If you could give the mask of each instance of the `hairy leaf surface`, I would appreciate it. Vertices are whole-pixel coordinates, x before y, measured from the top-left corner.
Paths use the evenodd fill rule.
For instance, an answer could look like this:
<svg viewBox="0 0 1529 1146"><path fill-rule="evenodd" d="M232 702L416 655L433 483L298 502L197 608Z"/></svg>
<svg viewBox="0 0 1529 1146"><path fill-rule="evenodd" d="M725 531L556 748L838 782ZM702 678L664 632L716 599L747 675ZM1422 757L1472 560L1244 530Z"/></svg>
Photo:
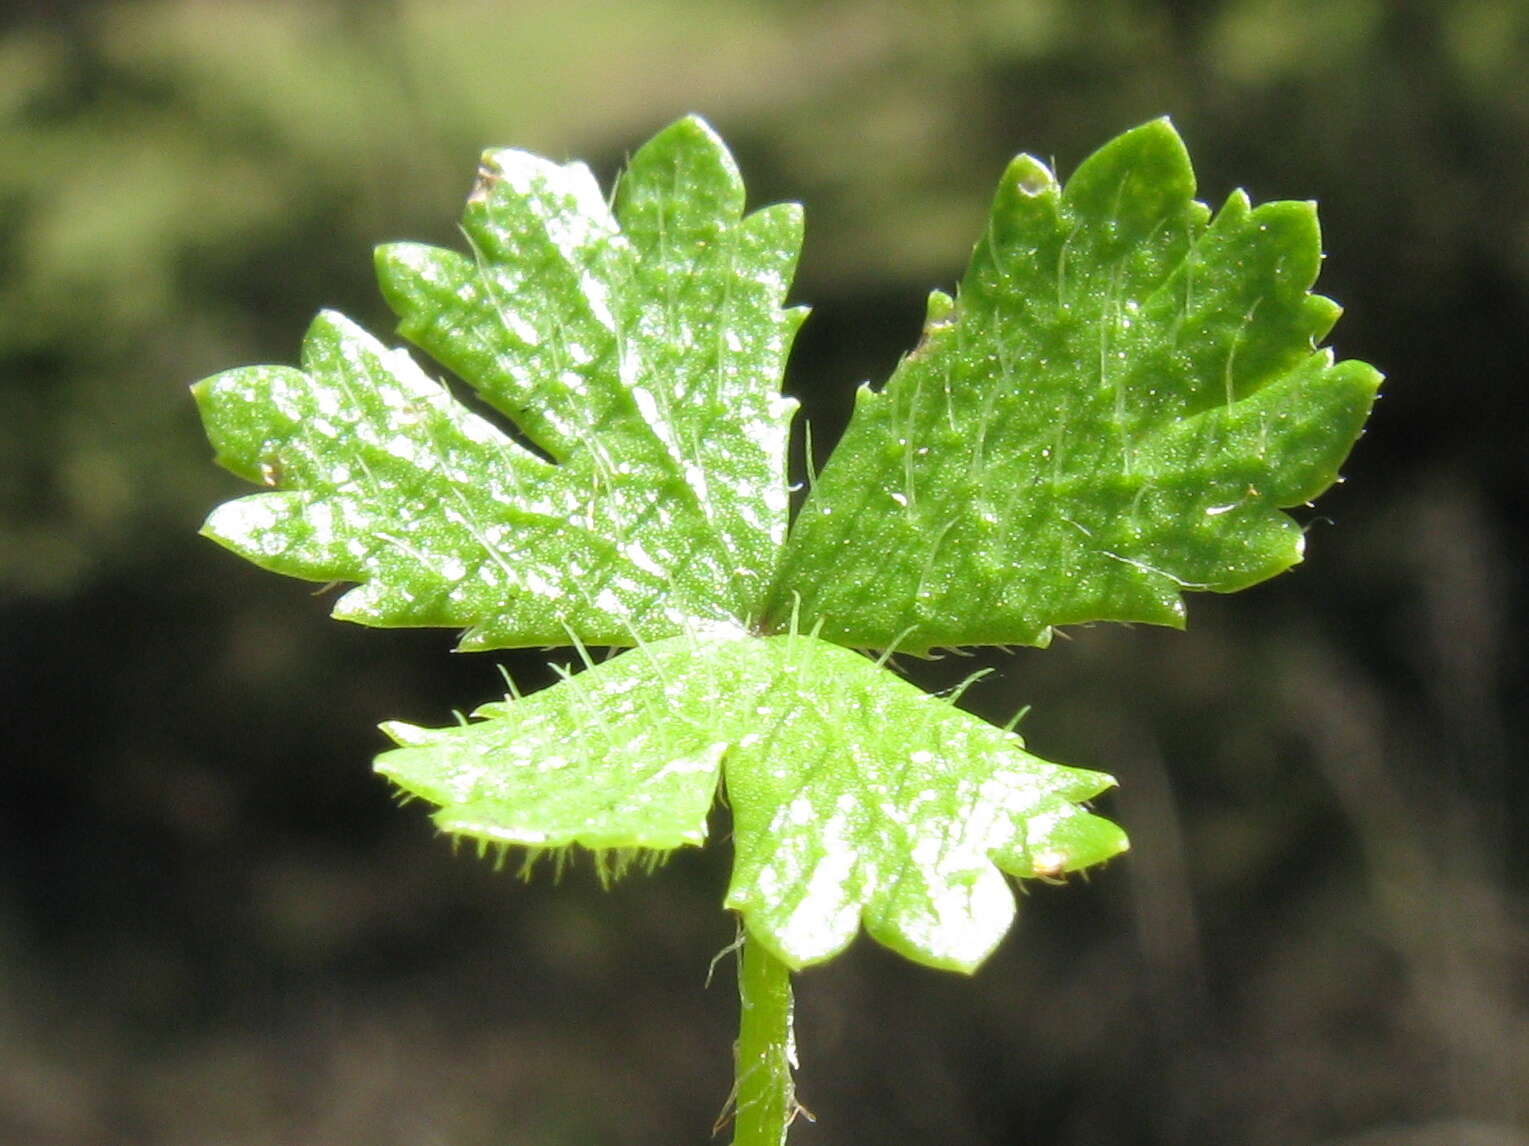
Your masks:
<svg viewBox="0 0 1529 1146"><path fill-rule="evenodd" d="M743 184L722 142L695 118L670 126L637 152L608 202L587 169L508 150L487 152L465 214L466 252L398 242L378 249L377 273L403 333L472 388L468 400L337 313L320 314L307 335L300 369L264 365L225 372L194 387L219 462L267 489L214 510L204 532L262 566L309 580L350 582L335 615L370 624L461 627L463 647L636 646L532 696L483 706L472 721L435 731L395 722L378 770L435 806L442 830L489 845L592 849L608 859L701 844L719 785L732 809L735 864L726 899L757 940L794 968L831 958L863 928L912 960L966 971L978 965L1010 926L1015 902L1005 877L1050 877L1103 861L1126 847L1121 829L1082 807L1113 781L1031 756L1017 738L926 694L846 646L922 652L939 645L1045 642L1053 625L1103 619L1182 623L1184 589L1230 591L1274 574L1299 558L1301 530L1284 512L1331 484L1372 400L1379 375L1317 348L1338 308L1310 291L1321 255L1312 205L1230 199L1214 219L1197 201L1184 147L1165 120L1135 129L1099 151L1062 188L1045 166L1023 155L1010 166L957 298L932 294L924 337L880 393L863 389L846 433L787 536L786 437L794 403L778 394L784 357L803 312L782 308L802 232L794 205L744 212Z"/></svg>
<svg viewBox="0 0 1529 1146"><path fill-rule="evenodd" d="M799 605L804 625L821 621L823 636L849 645L920 652L935 646L1047 643L1053 625L1105 620L1184 624L1184 590L1235 591L1276 574L1301 559L1301 527L1279 509L1305 503L1330 485L1362 425L1381 378L1372 368L1316 348L1340 312L1335 303L1310 293L1322 256L1313 204L1275 201L1256 208L1238 191L1214 218L1193 196L1196 184L1183 144L1166 119L1129 131L1087 159L1063 188L1040 161L1021 155L1008 169L957 296L932 295L923 339L879 393L862 388L850 423L793 528L770 613L777 620Z"/></svg>
<svg viewBox="0 0 1529 1146"><path fill-rule="evenodd" d="M752 934L794 968L827 959L851 942L862 922L871 935L911 958L936 966L971 971L1002 938L1014 915L1014 897L1003 876L1054 876L1108 859L1126 847L1120 828L1077 807L1114 783L1103 774L1049 764L1025 752L1018 738L931 696L850 650L810 637L675 638L649 643L527 698L482 706L467 725L431 731L397 723L385 728L403 746L378 758L378 768L406 790L440 805L435 821L446 832L499 844L659 850L701 842L720 770L732 809L737 857L726 904L744 914Z"/></svg>
<svg viewBox="0 0 1529 1146"><path fill-rule="evenodd" d="M206 534L269 569L314 580L361 582L336 605L335 616L372 625L463 627L463 649L566 644L571 634L591 644L622 645L681 632L685 623L746 624L770 577L786 529L785 448L793 402L778 395L784 356L802 313L780 309L800 242L800 211L786 204L743 216L743 186L726 148L706 126L689 118L659 135L634 156L612 210L583 164L560 166L516 150L487 153L464 219L470 255L405 243L378 250L379 275L406 334L453 369L547 456L527 448L464 407L401 351L389 351L342 317L321 315L305 343L303 371L261 366L229 371L195 389L222 465L278 490L227 504L209 518Z"/></svg>

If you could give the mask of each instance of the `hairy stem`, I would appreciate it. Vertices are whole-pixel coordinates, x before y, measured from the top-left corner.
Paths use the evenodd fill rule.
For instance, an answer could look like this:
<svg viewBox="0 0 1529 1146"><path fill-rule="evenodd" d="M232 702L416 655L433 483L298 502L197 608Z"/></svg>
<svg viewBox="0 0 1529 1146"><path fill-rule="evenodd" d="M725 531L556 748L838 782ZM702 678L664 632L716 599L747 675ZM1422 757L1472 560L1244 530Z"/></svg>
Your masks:
<svg viewBox="0 0 1529 1146"><path fill-rule="evenodd" d="M799 1108L795 1099L792 1071L796 1064L792 1019L793 1003L789 968L753 939L744 936L739 968L740 1018L739 1038L736 1049L735 1128L734 1146L784 1146L788 1127Z"/></svg>

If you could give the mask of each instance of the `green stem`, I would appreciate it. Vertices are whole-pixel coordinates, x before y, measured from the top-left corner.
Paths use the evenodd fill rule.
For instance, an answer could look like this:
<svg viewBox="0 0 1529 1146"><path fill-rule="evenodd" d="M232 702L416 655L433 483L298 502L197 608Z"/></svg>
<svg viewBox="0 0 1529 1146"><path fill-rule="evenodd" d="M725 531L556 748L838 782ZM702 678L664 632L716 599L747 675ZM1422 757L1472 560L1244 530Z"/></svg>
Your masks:
<svg viewBox="0 0 1529 1146"><path fill-rule="evenodd" d="M793 1003L789 968L758 943L745 935L742 944L739 974L740 1012L739 1038L736 1049L735 1126L734 1146L784 1146L788 1126L798 1111L791 1070L796 1066L792 1017Z"/></svg>

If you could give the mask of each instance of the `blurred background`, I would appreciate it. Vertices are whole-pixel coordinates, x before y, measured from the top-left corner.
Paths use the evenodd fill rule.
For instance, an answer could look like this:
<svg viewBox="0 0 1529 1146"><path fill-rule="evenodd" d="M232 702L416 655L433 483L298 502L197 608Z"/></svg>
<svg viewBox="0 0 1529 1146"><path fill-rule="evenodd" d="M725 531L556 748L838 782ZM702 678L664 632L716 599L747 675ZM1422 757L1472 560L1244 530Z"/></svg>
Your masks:
<svg viewBox="0 0 1529 1146"><path fill-rule="evenodd" d="M485 0L10 0L0 18L0 706L0 1142L22 1146L566 1146L704 1143L729 1088L736 1002L729 974L702 985L734 926L718 907L728 868L723 843L601 893L588 868L526 885L435 839L420 805L399 810L368 767L387 717L434 723L500 691L499 661L530 686L548 678L540 656L451 655L449 633L366 631L332 622L310 587L257 571L194 535L206 510L245 489L211 464L185 386L232 364L293 361L311 314L332 305L385 335L392 322L371 281L371 245L403 237L450 244L480 149L492 143L589 160L607 181L630 149L682 112L704 113L734 146L754 201L803 200L809 231L795 299L813 305L788 380L827 447L860 380L882 378L917 338L926 290L957 279L1006 158L1026 149L1069 171L1095 146L1144 119L1171 113L1195 156L1203 197L1318 198L1330 266L1319 287L1347 306L1333 344L1390 375L1370 430L1314 516L1306 565L1235 599L1194 598L1188 633L1102 626L1005 658L965 703L994 718L1034 704L1023 728L1038 753L1114 772L1123 785L1102 807L1129 827L1136 850L1083 882L1029 890L1016 932L972 980L904 964L867 941L798 979L802 1098L818 1116L792 1143L1525 1146L1529 1130L1529 916L1524 745L1525 346L1529 339L1529 8L1519 0L1138 0L489 2ZM911 667L932 688L972 671L964 660Z"/></svg>

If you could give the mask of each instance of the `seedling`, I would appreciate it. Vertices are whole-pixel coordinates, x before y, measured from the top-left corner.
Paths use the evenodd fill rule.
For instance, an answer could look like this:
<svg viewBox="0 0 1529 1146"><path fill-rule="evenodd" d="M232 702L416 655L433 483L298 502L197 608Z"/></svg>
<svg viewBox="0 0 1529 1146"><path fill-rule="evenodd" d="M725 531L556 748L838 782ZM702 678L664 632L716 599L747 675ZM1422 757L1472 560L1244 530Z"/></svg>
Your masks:
<svg viewBox="0 0 1529 1146"><path fill-rule="evenodd" d="M1318 348L1340 308L1310 291L1321 259L1314 205L1231 196L1215 216L1199 201L1185 147L1167 119L1134 128L1095 153L1064 183L1029 155L1010 163L957 294L931 293L923 337L880 390L861 388L846 432L790 522L786 454L795 403L778 392L788 348L806 311L783 306L801 240L800 208L784 203L745 214L743 183L723 143L700 119L684 118L639 149L607 200L586 168L508 150L486 152L464 219L466 252L400 242L377 249L377 274L404 336L462 379L503 421L474 414L413 359L332 312L309 328L299 369L259 365L224 372L193 387L220 464L267 489L219 506L204 533L262 567L312 581L350 583L333 615L367 625L457 627L462 650L571 645L583 667L535 695L512 694L443 729L384 724L396 745L375 766L405 792L431 802L439 829L498 853L591 851L606 877L702 841L718 794L731 809L734 864L723 905L741 918L735 1144L780 1144L795 1113L790 972L835 957L861 930L918 963L969 973L999 944L1016 912L1009 879L1062 877L1122 852L1124 832L1084 806L1114 783L1108 775L1044 762L1004 731L908 683L885 666L888 656L979 644L1046 646L1056 626L1108 620L1183 626L1185 590L1236 591L1299 561L1303 531L1287 514L1331 485L1374 400L1378 372Z"/></svg>

